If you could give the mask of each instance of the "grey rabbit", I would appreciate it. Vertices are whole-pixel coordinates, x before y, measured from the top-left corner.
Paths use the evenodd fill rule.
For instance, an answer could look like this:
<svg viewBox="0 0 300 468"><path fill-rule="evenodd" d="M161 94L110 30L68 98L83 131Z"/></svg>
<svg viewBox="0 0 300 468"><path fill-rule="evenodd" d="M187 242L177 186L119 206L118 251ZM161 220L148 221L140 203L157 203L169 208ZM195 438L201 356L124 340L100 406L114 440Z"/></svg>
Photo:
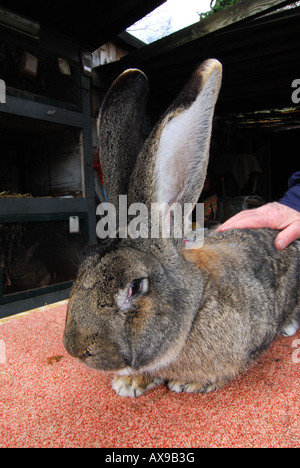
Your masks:
<svg viewBox="0 0 300 468"><path fill-rule="evenodd" d="M164 381L175 392L207 392L218 389L250 365L270 344L278 334L294 334L299 326L300 296L299 278L300 240L296 241L283 251L277 251L273 244L276 232L268 229L253 230L235 230L224 233L209 231L201 248L194 248L172 235L168 238L113 238L106 245L93 248L86 254L70 296L63 343L67 351L90 367L115 374L111 385L119 395L134 397ZM222 66L216 59L209 59L198 67L183 90L155 127L141 148L141 133L149 82L142 72L135 69L127 70L117 78L109 90L101 107L98 128L102 166L108 199L117 206L119 194L128 194L128 204L141 201L150 209L151 203L165 203L168 208L161 215L162 224L170 222L172 204L190 203L194 206L199 199L206 175L214 110L222 80Z"/></svg>

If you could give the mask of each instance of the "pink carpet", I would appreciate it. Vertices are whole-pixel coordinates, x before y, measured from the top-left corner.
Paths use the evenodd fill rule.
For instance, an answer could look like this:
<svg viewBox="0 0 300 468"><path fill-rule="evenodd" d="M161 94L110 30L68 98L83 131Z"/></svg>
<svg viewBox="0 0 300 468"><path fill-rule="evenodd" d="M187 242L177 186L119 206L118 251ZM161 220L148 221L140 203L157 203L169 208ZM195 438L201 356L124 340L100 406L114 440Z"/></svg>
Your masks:
<svg viewBox="0 0 300 468"><path fill-rule="evenodd" d="M62 340L67 304L56 304L0 323L0 447L45 447L176 448L219 447L300 447L300 402L299 387L300 365L300 333L290 338L279 337L250 370L221 390L207 395L171 393L164 385L153 390L136 399L125 399L116 395L110 387L110 376L87 368L69 356L63 348Z"/></svg>

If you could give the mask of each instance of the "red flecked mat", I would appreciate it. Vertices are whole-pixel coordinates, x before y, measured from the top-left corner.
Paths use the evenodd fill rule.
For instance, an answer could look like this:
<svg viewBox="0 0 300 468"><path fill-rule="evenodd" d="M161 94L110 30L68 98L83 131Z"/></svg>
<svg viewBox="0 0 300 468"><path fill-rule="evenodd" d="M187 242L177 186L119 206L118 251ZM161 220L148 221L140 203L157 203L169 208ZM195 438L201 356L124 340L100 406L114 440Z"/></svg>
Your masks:
<svg viewBox="0 0 300 468"><path fill-rule="evenodd" d="M250 370L221 390L207 395L171 393L164 385L153 390L136 399L121 398L114 393L110 386L111 376L87 368L69 356L63 348L62 340L66 311L66 303L33 311L29 315L18 316L9 320L0 322L0 447L69 447L142 448L253 447L300 447L300 397L299 386L300 364L300 333L290 338L279 337Z"/></svg>

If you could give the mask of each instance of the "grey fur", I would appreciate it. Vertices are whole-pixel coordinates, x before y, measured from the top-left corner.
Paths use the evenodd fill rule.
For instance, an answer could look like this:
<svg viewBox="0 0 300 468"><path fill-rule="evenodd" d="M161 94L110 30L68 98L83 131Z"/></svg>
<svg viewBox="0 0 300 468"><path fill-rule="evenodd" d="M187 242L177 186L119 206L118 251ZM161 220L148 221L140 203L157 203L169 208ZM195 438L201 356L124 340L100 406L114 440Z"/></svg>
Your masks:
<svg viewBox="0 0 300 468"><path fill-rule="evenodd" d="M237 230L224 233L210 232L205 238L205 245L200 249L186 249L176 239L118 239L89 252L82 264L71 294L64 337L64 344L69 353L83 360L88 366L115 373L113 388L122 396L137 396L162 381L167 381L171 391L205 392L217 389L248 366L292 321L299 318L300 302L299 274L300 254L300 240L279 253L273 245L276 232L271 230ZM221 79L221 65L216 60L209 60L199 67L184 90L155 128L139 154L128 186L129 202L142 201L148 205L162 196L170 197L168 203L197 201L205 179L212 117ZM207 93L209 100L205 98L206 110L201 112L200 135L195 136L196 163L193 154L185 155L184 145L174 157L174 165L180 161L179 191L175 193L173 175L166 174L167 188L159 191L160 178L159 171L163 170L164 161L158 163L158 153L161 148L160 141L170 121L176 125L177 117L186 115L202 93ZM119 112L127 113L122 87L127 97L140 72L133 70L120 77L110 91L100 114L100 138L101 134L101 122L106 121L106 132L110 129L107 116ZM129 175L127 163L132 164L132 158L111 166L108 162L108 139L100 139L101 153L107 155L106 172L111 183L120 179L118 173L124 170ZM138 278L142 291L131 297L128 292ZM118 193L123 193L121 186L116 183L110 188L111 197L115 200ZM126 123L118 119L119 131L122 136L121 141L126 140ZM193 169L188 177L183 171ZM113 158L117 152L117 143L113 151ZM128 140L133 128L129 128ZM118 112L118 101L122 108ZM145 95L147 87L143 85Z"/></svg>

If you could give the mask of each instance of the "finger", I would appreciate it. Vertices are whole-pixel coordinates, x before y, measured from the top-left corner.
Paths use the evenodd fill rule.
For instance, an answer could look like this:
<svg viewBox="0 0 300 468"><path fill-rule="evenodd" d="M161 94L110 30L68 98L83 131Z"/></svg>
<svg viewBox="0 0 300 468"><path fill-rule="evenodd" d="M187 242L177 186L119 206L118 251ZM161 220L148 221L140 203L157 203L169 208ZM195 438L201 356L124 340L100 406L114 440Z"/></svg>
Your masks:
<svg viewBox="0 0 300 468"><path fill-rule="evenodd" d="M216 230L221 232L232 228L230 227L235 224L238 223L245 218L245 213L244 211L237 214L226 221L220 226Z"/></svg>
<svg viewBox="0 0 300 468"><path fill-rule="evenodd" d="M230 229L238 229L253 228L272 227L268 217L263 216L255 211L257 210L247 210L239 213L230 219L216 229L220 232L223 232Z"/></svg>
<svg viewBox="0 0 300 468"><path fill-rule="evenodd" d="M285 229L278 234L276 238L274 243L276 248L279 250L283 250L284 249L288 246L295 240L300 237L300 221L299 223L298 221L291 224Z"/></svg>

